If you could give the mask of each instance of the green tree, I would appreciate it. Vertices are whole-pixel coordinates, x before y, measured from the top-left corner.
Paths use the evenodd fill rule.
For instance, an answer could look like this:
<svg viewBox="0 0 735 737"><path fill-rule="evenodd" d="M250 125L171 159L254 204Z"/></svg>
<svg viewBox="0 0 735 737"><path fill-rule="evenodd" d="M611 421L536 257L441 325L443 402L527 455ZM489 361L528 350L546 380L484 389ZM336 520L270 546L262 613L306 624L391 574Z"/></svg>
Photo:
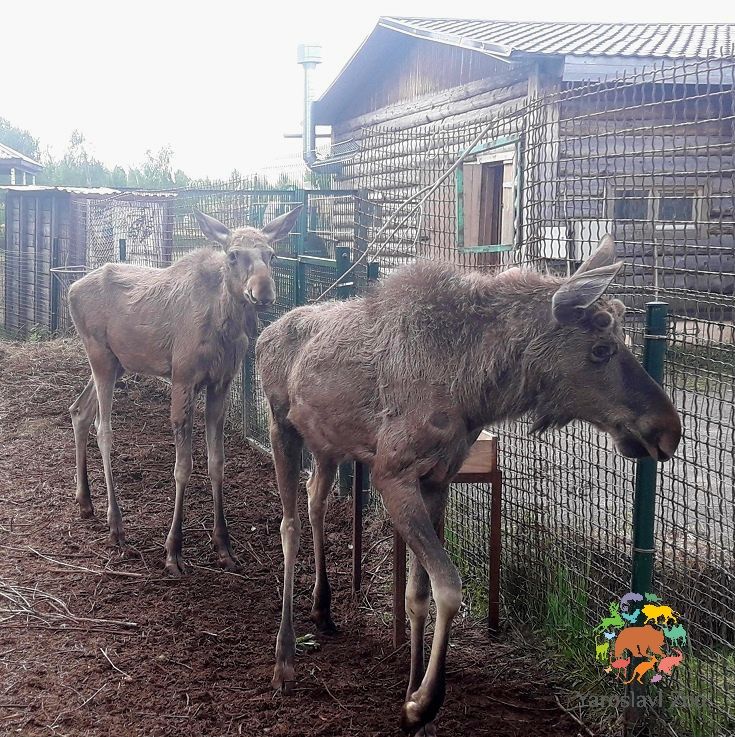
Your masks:
<svg viewBox="0 0 735 737"><path fill-rule="evenodd" d="M11 124L7 119L0 117L0 142L25 155L36 160L40 159L40 148L39 139L33 137L29 131L17 127Z"/></svg>
<svg viewBox="0 0 735 737"><path fill-rule="evenodd" d="M173 152L170 146L165 146L158 150L155 154L150 150L146 150L146 157L142 168L143 182L143 186L156 189L162 189L173 188L175 184L172 168L172 162Z"/></svg>

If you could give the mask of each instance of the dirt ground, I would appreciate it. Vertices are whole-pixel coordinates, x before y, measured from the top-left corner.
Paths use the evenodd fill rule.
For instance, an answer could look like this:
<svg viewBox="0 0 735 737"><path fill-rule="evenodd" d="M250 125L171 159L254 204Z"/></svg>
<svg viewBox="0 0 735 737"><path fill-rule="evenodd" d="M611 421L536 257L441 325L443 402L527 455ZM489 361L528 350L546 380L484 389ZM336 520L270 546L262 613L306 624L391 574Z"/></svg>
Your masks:
<svg viewBox="0 0 735 737"><path fill-rule="evenodd" d="M328 519L328 551L339 636L318 639L319 649L308 649L297 658L298 685L293 696L272 694L270 684L281 591L280 508L270 461L231 433L227 440L226 509L235 548L244 566L240 576L215 569L210 543L211 499L206 476L201 410L196 417L194 472L186 500L185 553L192 569L182 580L172 580L163 571L163 545L173 508L173 446L167 422L167 388L152 380L124 379L115 402L113 465L129 543L137 549L139 557L125 558L106 546L104 478L95 442L90 441L90 477L97 518L81 521L74 500L74 449L67 408L84 385L89 373L80 345L73 341L0 345L0 735L32 735L398 735L397 721L408 671L408 649L392 650L387 599L389 554L385 521L367 522L364 596L350 595L349 506L334 501ZM439 735L550 736L577 735L581 730L556 704L552 686L537 664L506 639L491 644L478 624L460 617L452 637L446 702L438 720ZM308 519L302 506L303 536L296 582L295 621L298 636L314 632L308 617L313 570Z"/></svg>

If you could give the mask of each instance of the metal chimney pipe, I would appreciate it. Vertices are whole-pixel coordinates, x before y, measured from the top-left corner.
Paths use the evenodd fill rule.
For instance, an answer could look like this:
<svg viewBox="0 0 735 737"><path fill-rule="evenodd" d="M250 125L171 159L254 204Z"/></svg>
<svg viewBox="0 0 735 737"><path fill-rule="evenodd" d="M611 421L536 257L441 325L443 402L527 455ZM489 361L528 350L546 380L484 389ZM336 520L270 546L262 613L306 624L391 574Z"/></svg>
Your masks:
<svg viewBox="0 0 735 737"><path fill-rule="evenodd" d="M313 158L316 144L315 127L312 121L312 103L314 98L313 83L313 73L317 66L322 60L321 46L314 44L299 44L297 48L297 63L303 66L304 72L304 107L302 141L302 148L304 160L308 162L310 158Z"/></svg>

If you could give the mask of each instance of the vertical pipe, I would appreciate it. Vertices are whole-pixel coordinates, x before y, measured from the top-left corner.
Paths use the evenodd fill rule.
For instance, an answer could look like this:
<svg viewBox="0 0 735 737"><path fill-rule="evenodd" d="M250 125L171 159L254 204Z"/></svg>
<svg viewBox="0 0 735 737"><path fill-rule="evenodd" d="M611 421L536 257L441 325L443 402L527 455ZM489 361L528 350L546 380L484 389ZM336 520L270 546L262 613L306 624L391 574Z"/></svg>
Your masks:
<svg viewBox="0 0 735 737"><path fill-rule="evenodd" d="M633 512L633 538L631 591L643 595L652 590L654 559L654 538L656 491L658 468L655 459L648 457L637 460L636 465L635 490ZM668 316L668 304L658 301L653 301L646 304L646 330L644 342L643 367L658 384L663 384ZM626 734L648 735L644 705L645 686L634 681L627 689ZM642 659L632 657L629 672L630 678L635 667Z"/></svg>

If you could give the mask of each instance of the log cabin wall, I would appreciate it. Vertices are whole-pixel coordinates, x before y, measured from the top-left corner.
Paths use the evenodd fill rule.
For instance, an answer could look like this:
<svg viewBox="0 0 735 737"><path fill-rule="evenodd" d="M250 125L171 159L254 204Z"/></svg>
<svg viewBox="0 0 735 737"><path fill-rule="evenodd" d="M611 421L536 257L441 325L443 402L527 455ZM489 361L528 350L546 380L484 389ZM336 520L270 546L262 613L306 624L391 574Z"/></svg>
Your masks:
<svg viewBox="0 0 735 737"><path fill-rule="evenodd" d="M340 186L364 192L361 218L372 236L409 196L434 182L484 126L490 125L487 140L517 135L522 121L512 112L526 102L530 89L536 90L540 76L551 87L558 79L558 65L554 62L504 62L469 50L406 37L390 54L390 74L370 80L345 102L332 126L332 141L352 141L360 149L356 159L344 170ZM458 215L455 176L442 183L416 215L411 217L394 233L388 232L381 238L384 249L378 259L384 272L415 256L440 258L469 266L498 265L498 257L460 251L457 239Z"/></svg>

